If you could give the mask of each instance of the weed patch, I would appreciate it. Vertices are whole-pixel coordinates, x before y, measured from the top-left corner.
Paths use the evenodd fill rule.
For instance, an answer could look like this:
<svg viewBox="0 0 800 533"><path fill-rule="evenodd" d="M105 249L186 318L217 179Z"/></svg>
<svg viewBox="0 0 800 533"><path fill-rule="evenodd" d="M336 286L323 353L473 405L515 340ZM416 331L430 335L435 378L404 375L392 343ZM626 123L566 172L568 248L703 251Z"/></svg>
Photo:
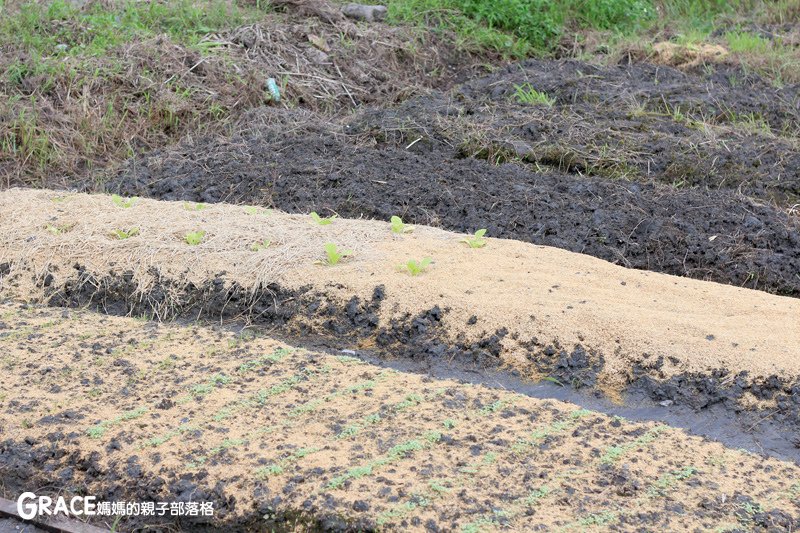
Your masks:
<svg viewBox="0 0 800 533"><path fill-rule="evenodd" d="M521 85L515 85L515 94L516 100L520 103L531 105L543 105L547 107L552 107L555 103L555 98L548 96L546 93L538 91L529 83L526 83Z"/></svg>
<svg viewBox="0 0 800 533"><path fill-rule="evenodd" d="M145 414L149 410L145 407L141 407L122 414L113 419L101 422L92 427L87 430L87 435L92 438L97 439L101 438L105 434L107 430L124 422L136 419Z"/></svg>

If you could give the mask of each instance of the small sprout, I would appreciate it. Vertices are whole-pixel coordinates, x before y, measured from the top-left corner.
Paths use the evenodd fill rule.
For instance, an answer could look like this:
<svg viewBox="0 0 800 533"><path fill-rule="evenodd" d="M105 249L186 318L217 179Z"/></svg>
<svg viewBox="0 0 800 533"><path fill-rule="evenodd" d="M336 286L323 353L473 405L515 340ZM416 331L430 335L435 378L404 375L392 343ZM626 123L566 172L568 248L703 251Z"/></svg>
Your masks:
<svg viewBox="0 0 800 533"><path fill-rule="evenodd" d="M185 210L190 211L199 211L205 209L209 207L207 204L201 202L199 203L193 204L189 202L184 202L183 206Z"/></svg>
<svg viewBox="0 0 800 533"><path fill-rule="evenodd" d="M564 388L564 384L556 378L551 376L547 376L541 379L548 381L557 385Z"/></svg>
<svg viewBox="0 0 800 533"><path fill-rule="evenodd" d="M70 230L72 226L68 225L62 225L56 226L49 223L45 228L48 232L54 235L59 235L65 233Z"/></svg>
<svg viewBox="0 0 800 533"><path fill-rule="evenodd" d="M470 248L480 248L484 247L488 243L484 237L487 231L486 229L478 229L472 237L465 238L460 241L468 244Z"/></svg>
<svg viewBox="0 0 800 533"><path fill-rule="evenodd" d="M118 207L126 209L132 207L138 199L138 197L124 198L120 195L114 194L112 197L112 202Z"/></svg>
<svg viewBox="0 0 800 533"><path fill-rule="evenodd" d="M321 263L331 266L338 264L343 258L353 255L351 250L346 250L339 252L336 245L333 243L327 243L324 248L327 256L326 261Z"/></svg>
<svg viewBox="0 0 800 533"><path fill-rule="evenodd" d="M313 221L317 224L323 226L332 224L333 220L336 218L336 214L330 217L321 217L315 212L311 212L310 215Z"/></svg>
<svg viewBox="0 0 800 533"><path fill-rule="evenodd" d="M267 209L261 209L257 207L253 206L245 206L244 209L245 213L249 215L269 215L271 210Z"/></svg>
<svg viewBox="0 0 800 533"><path fill-rule="evenodd" d="M267 249L271 244L271 240L263 240L265 241L255 243L250 247L251 251L257 252L261 250Z"/></svg>
<svg viewBox="0 0 800 533"><path fill-rule="evenodd" d="M138 228L132 228L127 230L119 229L115 229L111 232L114 237L119 240L124 240L139 234Z"/></svg>
<svg viewBox="0 0 800 533"><path fill-rule="evenodd" d="M410 260L404 265L399 265L399 270L407 270L411 276L416 276L426 271L428 266L431 264L432 260L429 256L420 261L414 260Z"/></svg>
<svg viewBox="0 0 800 533"><path fill-rule="evenodd" d="M187 244L192 246L200 244L203 240L207 232L200 230L200 231L190 232L185 235L184 239Z"/></svg>
<svg viewBox="0 0 800 533"><path fill-rule="evenodd" d="M408 225L404 224L401 218L397 216L392 216L390 220L391 226L391 231L396 234L408 233L413 231L413 227Z"/></svg>

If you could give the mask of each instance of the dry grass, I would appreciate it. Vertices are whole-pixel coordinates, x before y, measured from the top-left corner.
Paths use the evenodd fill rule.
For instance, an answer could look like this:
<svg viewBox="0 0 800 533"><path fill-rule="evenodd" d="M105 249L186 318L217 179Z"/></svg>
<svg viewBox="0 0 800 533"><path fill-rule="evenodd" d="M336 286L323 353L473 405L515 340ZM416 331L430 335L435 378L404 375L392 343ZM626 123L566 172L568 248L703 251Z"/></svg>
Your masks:
<svg viewBox="0 0 800 533"><path fill-rule="evenodd" d="M417 30L378 24L363 26L344 19L332 3L310 2L278 2L275 12L263 14L259 22L209 34L188 45L167 34L114 45L99 55L39 56L21 41L3 44L0 67L0 186L26 185L71 188L88 177L99 178L103 171L132 155L170 144L186 136L228 132L244 111L272 103L266 87L267 77L276 79L283 93L281 107L299 107L330 116L366 103L392 103L429 88L449 85L454 72L449 67L470 68L481 62L479 57L454 51L442 37L427 36Z"/></svg>

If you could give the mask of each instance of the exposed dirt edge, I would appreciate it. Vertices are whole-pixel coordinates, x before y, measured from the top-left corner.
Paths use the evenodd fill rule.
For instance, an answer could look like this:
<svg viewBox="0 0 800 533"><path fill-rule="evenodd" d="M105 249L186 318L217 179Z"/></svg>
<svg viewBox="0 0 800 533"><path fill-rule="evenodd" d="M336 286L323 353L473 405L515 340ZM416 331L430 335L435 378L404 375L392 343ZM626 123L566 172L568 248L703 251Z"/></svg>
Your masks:
<svg viewBox="0 0 800 533"><path fill-rule="evenodd" d="M800 381L777 375L754 376L745 371L733 372L720 368L709 373L693 372L670 373L663 370L671 363L663 357L645 354L623 377L622 387L607 387L604 353L578 344L566 347L557 339L522 340L512 324L483 334L476 341L459 334L453 337L443 320L450 310L437 305L417 314L405 313L386 322L380 321L381 307L386 295L384 285L376 286L369 301L356 296L344 297L312 285L299 288L287 288L275 283L249 290L220 274L200 285L181 281L151 270L150 274L157 282L149 283L146 292L138 292L139 283L132 272L99 275L76 263L74 275L55 285L38 275L34 281L45 287L40 300L50 305L70 307L91 307L108 314L123 316L158 316L162 319L241 320L294 337L321 335L353 341L386 357L399 356L417 360L436 359L483 368L504 369L518 375L503 359L503 339L509 337L524 348L526 358L534 368L533 379L546 377L577 389L587 389L620 401L626 392L642 393L655 402L670 402L700 410L718 403L741 416L742 427L754 427L765 414L774 422L786 425L786 431L796 434L791 440L800 444ZM8 265L0 265L0 274L10 271ZM9 282L22 275L18 269Z"/></svg>
<svg viewBox="0 0 800 533"><path fill-rule="evenodd" d="M78 471L102 474L108 481L115 480L121 482L112 489L91 494L99 501L130 501L149 502L164 501L159 497L167 491L174 502L197 501L211 502L215 513L214 517L155 517L141 518L125 525L132 531L139 526L147 528L160 527L170 530L212 533L235 530L242 531L311 532L334 531L373 531L375 524L353 518L346 519L323 509L287 509L277 501L235 516L236 500L222 484L209 485L203 472L188 472L169 481L138 468L138 456L133 456L118 468L105 468L99 463L100 453L73 451L67 459ZM59 455L66 453L58 446L64 436L61 432L48 434L48 442L33 442L11 439L0 441L0 471L4 484L0 493L10 498L15 498L32 487L44 487L36 491L37 495L61 496L61 492L48 489L54 484L53 474L41 468L54 454ZM102 517L96 517L88 522L98 527L108 528ZM230 514L237 517L226 519ZM57 528L47 531L62 531Z"/></svg>
<svg viewBox="0 0 800 533"><path fill-rule="evenodd" d="M104 196L13 190L0 194L0 291L26 299L62 305L94 305L112 314L146 314L165 321L177 316L212 319L242 318L298 336L316 333L360 339L360 349L374 348L405 357L467 360L481 366L498 365L532 380L547 377L604 392L613 398L635 385L660 401L667 399L700 408L725 401L741 411L786 413L798 398L800 301L712 283L622 268L584 255L507 240L488 239L476 249L465 245L461 235L419 226L411 234L393 235L387 223L338 219L321 226L310 218L223 204L208 206L138 199L125 201ZM323 249L331 243L354 254L345 260L325 267ZM434 259L424 274L413 276L397 266L427 257ZM139 231L134 238L115 238L113 228ZM201 242L193 244L186 239L201 228ZM272 245L252 248L266 238Z"/></svg>

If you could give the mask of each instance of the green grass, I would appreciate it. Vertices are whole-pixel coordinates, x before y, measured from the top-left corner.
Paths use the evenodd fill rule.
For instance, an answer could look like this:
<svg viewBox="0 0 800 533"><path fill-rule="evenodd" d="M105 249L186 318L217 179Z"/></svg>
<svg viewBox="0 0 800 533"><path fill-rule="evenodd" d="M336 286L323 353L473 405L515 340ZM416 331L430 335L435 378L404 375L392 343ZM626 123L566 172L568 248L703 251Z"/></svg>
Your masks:
<svg viewBox="0 0 800 533"><path fill-rule="evenodd" d="M434 432L429 432L424 435L422 439L415 439L395 446L390 449L385 456L376 459L365 465L361 466L353 467L343 474L332 479L325 485L325 488L334 490L342 487L348 480L360 478L371 475L379 468L396 462L412 455L416 452L427 448L441 440L441 434Z"/></svg>
<svg viewBox="0 0 800 533"><path fill-rule="evenodd" d="M48 175L91 171L132 155L139 142L144 146L163 143L167 138L179 136L184 130L223 123L241 98L246 76L227 72L228 83L238 95L221 95L192 86L198 82L174 74L175 68L187 69L176 56L185 47L202 55L214 54L221 61L227 56L203 39L209 34L264 20L268 2L252 4L233 0L180 0L172 2L142 2L131 0L89 3L79 8L64 0L41 2L0 2L0 44L6 55L0 59L0 116L0 159L14 160L18 177L32 184L46 184ZM223 85L224 72L216 72L205 80L210 85ZM155 37L166 36L166 43L155 43ZM125 48L130 45L138 47L132 53Z"/></svg>
<svg viewBox="0 0 800 533"><path fill-rule="evenodd" d="M217 0L194 1L184 0L165 2L141 2L126 0L109 3L93 3L82 10L63 0L56 0L48 3L22 3L17 11L7 8L0 21L0 42L22 44L28 52L38 57L66 55L77 56L100 56L112 48L139 39L167 33L174 41L195 47L206 34L255 21L265 12L260 6L247 7L236 3ZM267 1L260 4L267 7Z"/></svg>
<svg viewBox="0 0 800 533"><path fill-rule="evenodd" d="M86 431L89 437L97 439L102 437L108 429L121 423L139 418L147 412L147 407L141 407L134 410L119 415L113 419L101 422L90 428Z"/></svg>
<svg viewBox="0 0 800 533"><path fill-rule="evenodd" d="M555 103L555 98L551 97L545 93L538 91L532 87L530 83L515 86L515 96L518 102L530 105L544 105L551 108Z"/></svg>
<svg viewBox="0 0 800 533"><path fill-rule="evenodd" d="M553 50L567 27L574 27L603 30L625 33L634 31L652 21L656 12L650 0L391 0L387 2L389 10L388 18L390 22L416 23L432 27L437 30L454 32L462 49L492 50L506 57L523 57L536 52L548 52Z"/></svg>
<svg viewBox="0 0 800 533"><path fill-rule="evenodd" d="M727 32L725 36L727 42L727 46L730 51L735 53L748 52L765 52L770 46L770 41L752 33L744 32Z"/></svg>

